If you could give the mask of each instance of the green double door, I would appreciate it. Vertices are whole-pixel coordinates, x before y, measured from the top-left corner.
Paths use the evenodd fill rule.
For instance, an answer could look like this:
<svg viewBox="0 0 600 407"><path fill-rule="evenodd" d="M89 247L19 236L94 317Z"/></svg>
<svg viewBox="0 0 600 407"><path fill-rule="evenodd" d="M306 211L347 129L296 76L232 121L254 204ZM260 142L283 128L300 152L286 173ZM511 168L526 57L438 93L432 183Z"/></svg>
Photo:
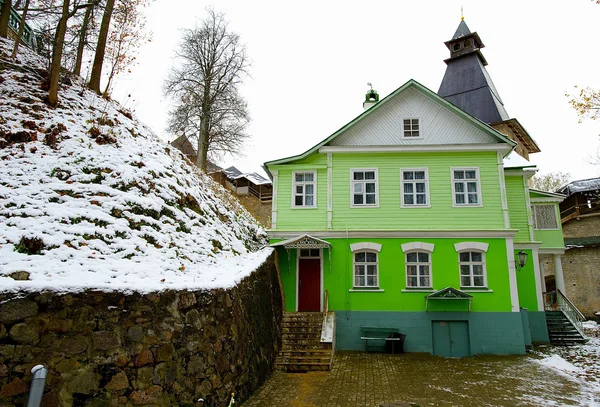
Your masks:
<svg viewBox="0 0 600 407"><path fill-rule="evenodd" d="M432 321L433 349L433 354L446 357L462 357L471 355L470 348L468 321L441 321Z"/></svg>

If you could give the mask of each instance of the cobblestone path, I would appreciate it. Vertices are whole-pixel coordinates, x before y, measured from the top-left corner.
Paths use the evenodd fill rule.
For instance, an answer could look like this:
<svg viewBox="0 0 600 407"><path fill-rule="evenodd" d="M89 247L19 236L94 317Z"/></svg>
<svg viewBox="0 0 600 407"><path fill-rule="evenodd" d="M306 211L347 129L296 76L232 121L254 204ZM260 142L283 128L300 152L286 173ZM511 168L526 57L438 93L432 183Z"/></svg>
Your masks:
<svg viewBox="0 0 600 407"><path fill-rule="evenodd" d="M482 356L458 359L449 359L416 353L395 355L351 352L337 352L331 372L318 372L294 374L278 372L245 403L244 407L296 406L319 407L373 407L477 406L600 406L600 394L596 388L592 388L583 381L575 381L535 362L535 356Z"/></svg>

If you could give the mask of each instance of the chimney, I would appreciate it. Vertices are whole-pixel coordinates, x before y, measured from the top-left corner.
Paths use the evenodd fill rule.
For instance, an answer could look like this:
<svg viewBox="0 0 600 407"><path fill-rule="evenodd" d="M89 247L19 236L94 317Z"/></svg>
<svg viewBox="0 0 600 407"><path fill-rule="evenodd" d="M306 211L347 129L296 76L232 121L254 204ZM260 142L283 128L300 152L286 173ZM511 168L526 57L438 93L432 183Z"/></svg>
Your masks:
<svg viewBox="0 0 600 407"><path fill-rule="evenodd" d="M365 94L365 100L363 103L363 108L365 111L367 110L374 105L379 101L379 97L378 93L374 90L373 90L371 82L367 84L372 88Z"/></svg>

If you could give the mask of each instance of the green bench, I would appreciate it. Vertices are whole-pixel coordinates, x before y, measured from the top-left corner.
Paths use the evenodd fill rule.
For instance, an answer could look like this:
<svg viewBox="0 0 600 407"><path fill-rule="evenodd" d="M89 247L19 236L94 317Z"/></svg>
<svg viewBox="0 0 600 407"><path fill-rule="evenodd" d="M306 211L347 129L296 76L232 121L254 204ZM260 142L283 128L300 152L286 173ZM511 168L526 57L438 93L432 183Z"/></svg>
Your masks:
<svg viewBox="0 0 600 407"><path fill-rule="evenodd" d="M399 333L397 328L382 327L374 326L361 326L360 330L361 334L361 340L365 340L365 351L368 351L369 347L369 341L375 341L379 342L383 341L384 346L389 341L404 341L405 336ZM392 346L392 353L394 353L394 346ZM398 334L400 335L394 335L391 338L392 334Z"/></svg>

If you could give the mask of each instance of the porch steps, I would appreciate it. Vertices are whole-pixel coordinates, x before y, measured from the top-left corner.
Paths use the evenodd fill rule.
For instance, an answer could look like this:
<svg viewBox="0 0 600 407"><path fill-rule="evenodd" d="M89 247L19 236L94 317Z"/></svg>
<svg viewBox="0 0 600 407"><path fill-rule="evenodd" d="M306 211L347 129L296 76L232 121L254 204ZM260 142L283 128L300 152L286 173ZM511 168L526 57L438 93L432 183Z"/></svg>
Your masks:
<svg viewBox="0 0 600 407"><path fill-rule="evenodd" d="M573 346L573 345L586 343L590 340L582 335L577 329L569 320L562 311L546 311L546 318L550 342L551 344L561 346Z"/></svg>
<svg viewBox="0 0 600 407"><path fill-rule="evenodd" d="M333 353L331 344L327 344L321 343L321 332L323 321L323 314L319 312L286 312L283 317L282 330L282 348L275 362L276 368L283 371L290 372L325 371L330 370Z"/></svg>

